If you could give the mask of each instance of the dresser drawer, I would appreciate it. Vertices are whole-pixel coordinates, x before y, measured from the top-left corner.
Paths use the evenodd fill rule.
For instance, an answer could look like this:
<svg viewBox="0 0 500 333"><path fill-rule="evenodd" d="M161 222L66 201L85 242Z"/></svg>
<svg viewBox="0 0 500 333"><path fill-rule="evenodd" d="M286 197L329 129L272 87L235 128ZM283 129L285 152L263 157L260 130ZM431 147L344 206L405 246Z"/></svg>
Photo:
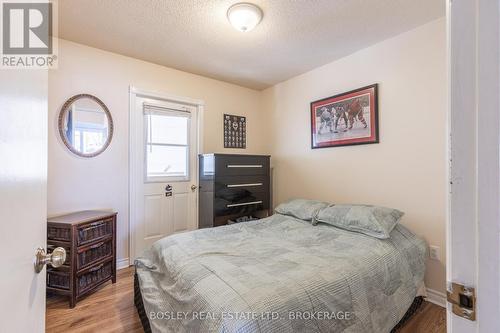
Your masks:
<svg viewBox="0 0 500 333"><path fill-rule="evenodd" d="M82 225L78 227L77 232L77 244L80 245L87 244L91 242L95 241L111 236L113 233L113 219L107 219Z"/></svg>
<svg viewBox="0 0 500 333"><path fill-rule="evenodd" d="M248 190L245 196L239 197L235 200L229 200L228 201L229 197L221 197L216 195L214 202L215 215L218 216L224 215L243 214L249 214L257 210L268 209L269 194L265 192L249 192Z"/></svg>
<svg viewBox="0 0 500 333"><path fill-rule="evenodd" d="M60 269L54 269L51 268L47 269L47 286L49 287L68 290L70 289L70 272L66 270Z"/></svg>
<svg viewBox="0 0 500 333"><path fill-rule="evenodd" d="M246 191L255 192L269 192L269 186L268 181L269 177L264 175L249 175L247 176L227 176L217 177L215 181L215 188L217 193L221 192L226 193Z"/></svg>
<svg viewBox="0 0 500 333"><path fill-rule="evenodd" d="M113 265L112 260L110 260L97 266L89 269L78 275L76 280L77 288L77 295L80 295L91 289L111 277L113 272Z"/></svg>
<svg viewBox="0 0 500 333"><path fill-rule="evenodd" d="M107 240L103 241L90 245L79 248L77 253L76 264L77 270L79 270L89 266L113 254L113 241L111 237Z"/></svg>
<svg viewBox="0 0 500 333"><path fill-rule="evenodd" d="M221 156L216 159L215 166L215 171L217 176L225 176L258 175L269 175L269 157L255 156L236 155L234 156Z"/></svg>

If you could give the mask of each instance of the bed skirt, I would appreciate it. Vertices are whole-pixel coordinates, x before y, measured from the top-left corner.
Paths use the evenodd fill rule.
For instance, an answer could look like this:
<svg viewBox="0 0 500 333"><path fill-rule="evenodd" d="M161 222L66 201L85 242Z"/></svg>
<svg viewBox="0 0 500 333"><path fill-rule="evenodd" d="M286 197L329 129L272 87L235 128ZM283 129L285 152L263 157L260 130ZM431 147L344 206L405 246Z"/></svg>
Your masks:
<svg viewBox="0 0 500 333"><path fill-rule="evenodd" d="M145 333L150 333L152 332L148 317L145 310L142 295L140 290L138 278L136 272L134 275L134 302ZM403 317L398 323L391 331L391 333L394 333L406 323L418 310L421 306L423 302L424 298L423 296L417 296L412 303L407 311Z"/></svg>
<svg viewBox="0 0 500 333"><path fill-rule="evenodd" d="M137 273L134 273L134 303L136 308L143 327L145 333L152 333L148 317L147 316L144 306L142 295L140 290L139 283L137 275Z"/></svg>

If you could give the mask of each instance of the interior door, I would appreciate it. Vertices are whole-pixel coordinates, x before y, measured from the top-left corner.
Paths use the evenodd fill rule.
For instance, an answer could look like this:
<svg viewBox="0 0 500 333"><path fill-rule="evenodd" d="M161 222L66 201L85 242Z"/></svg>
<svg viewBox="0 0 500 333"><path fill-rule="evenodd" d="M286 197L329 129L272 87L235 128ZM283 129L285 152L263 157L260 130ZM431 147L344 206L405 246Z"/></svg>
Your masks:
<svg viewBox="0 0 500 333"><path fill-rule="evenodd" d="M447 305L447 323L448 331L453 333L498 332L500 325L500 220L499 212L500 198L500 61L499 47L500 39L499 1L465 0L448 0L449 65L450 119L450 179L449 218L447 230L447 268L448 290L452 291L452 282L475 289L476 299L468 306L457 307L453 299ZM464 304L469 304L463 292Z"/></svg>
<svg viewBox="0 0 500 333"><path fill-rule="evenodd" d="M137 166L135 176L135 218L134 222L135 244L134 256L138 256L156 241L172 234L197 229L197 141L197 108L191 105L162 100L143 97L137 97L135 101L135 119L134 126L136 131L135 154L135 162Z"/></svg>
<svg viewBox="0 0 500 333"><path fill-rule="evenodd" d="M0 293L0 332L45 332L45 269L38 274L34 271L34 260L36 248L46 246L46 218L47 144L47 109L48 79L46 70L20 69L22 70L0 70L0 223L0 247L2 254Z"/></svg>

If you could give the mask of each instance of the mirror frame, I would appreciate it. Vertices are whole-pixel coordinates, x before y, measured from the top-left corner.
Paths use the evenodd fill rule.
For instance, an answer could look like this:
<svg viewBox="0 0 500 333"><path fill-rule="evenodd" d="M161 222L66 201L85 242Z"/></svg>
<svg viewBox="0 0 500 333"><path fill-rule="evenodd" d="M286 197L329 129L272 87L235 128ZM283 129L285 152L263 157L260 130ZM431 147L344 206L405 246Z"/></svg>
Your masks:
<svg viewBox="0 0 500 333"><path fill-rule="evenodd" d="M88 158L94 157L100 154L105 151L110 144L113 136L114 126L112 117L110 112L106 105L97 97L89 94L79 94L73 96L66 101L63 105L59 113L58 122L58 128L60 136L63 142L68 149L74 154L81 157ZM68 108L76 101L83 98L88 98L96 102L102 108L105 113L108 120L108 137L102 148L94 152L89 154L85 154L76 150L68 140L63 130L64 126L64 120L65 114Z"/></svg>

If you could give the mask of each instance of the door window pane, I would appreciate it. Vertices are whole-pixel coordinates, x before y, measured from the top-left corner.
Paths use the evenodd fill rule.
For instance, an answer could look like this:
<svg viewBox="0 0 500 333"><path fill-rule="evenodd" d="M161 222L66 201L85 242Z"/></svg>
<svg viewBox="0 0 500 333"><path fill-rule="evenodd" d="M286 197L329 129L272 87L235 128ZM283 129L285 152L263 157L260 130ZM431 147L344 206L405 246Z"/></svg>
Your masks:
<svg viewBox="0 0 500 333"><path fill-rule="evenodd" d="M146 109L144 118L145 124L145 163L146 177L148 181L168 181L162 178L172 178L176 180L189 180L189 140L190 128L189 113L169 110L159 111L158 110L150 111Z"/></svg>
<svg viewBox="0 0 500 333"><path fill-rule="evenodd" d="M186 117L152 114L146 117L148 129L148 139L150 143L175 144L187 145L188 141L188 122L189 118Z"/></svg>
<svg viewBox="0 0 500 333"><path fill-rule="evenodd" d="M188 149L189 148L181 146L173 146L147 145L147 174L148 178L155 177L186 177L188 168L187 169Z"/></svg>

